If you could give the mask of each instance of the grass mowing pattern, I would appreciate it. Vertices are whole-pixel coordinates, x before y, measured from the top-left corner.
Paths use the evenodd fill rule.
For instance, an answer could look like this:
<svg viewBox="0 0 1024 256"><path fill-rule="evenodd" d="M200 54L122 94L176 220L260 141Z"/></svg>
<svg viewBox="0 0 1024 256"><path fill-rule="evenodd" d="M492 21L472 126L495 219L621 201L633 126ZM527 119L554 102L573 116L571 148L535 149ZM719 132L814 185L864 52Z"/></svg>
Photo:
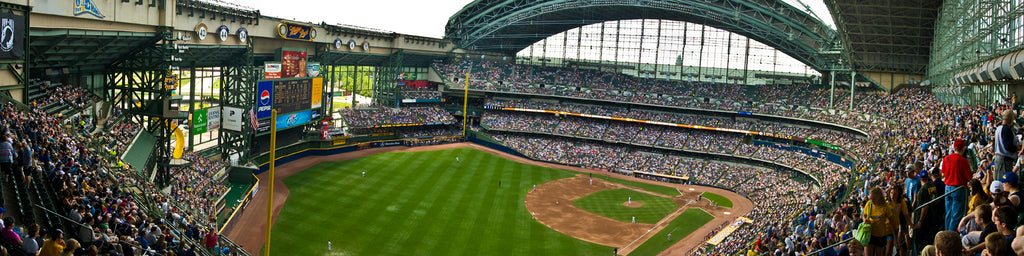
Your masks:
<svg viewBox="0 0 1024 256"><path fill-rule="evenodd" d="M674 219L663 229L649 239L636 249L629 254L632 255L655 255L667 249L673 244L684 238L697 229L714 218L713 216L698 208L689 208ZM672 241L668 241L668 234L672 234Z"/></svg>
<svg viewBox="0 0 1024 256"><path fill-rule="evenodd" d="M666 216L681 207L670 199L656 196L627 189L614 189L612 190L603 190L580 198L573 201L573 204L578 208L600 215L624 222L628 223L632 221L632 217L636 216L636 223L642 223L655 224ZM642 203L642 207L633 208L622 205L631 197L631 201Z"/></svg>
<svg viewBox="0 0 1024 256"><path fill-rule="evenodd" d="M716 194L708 192L702 192L701 196L717 203L719 205L718 206L730 208L733 206L733 203L727 198L723 196Z"/></svg>
<svg viewBox="0 0 1024 256"><path fill-rule="evenodd" d="M614 183L635 187L652 192L670 196L678 196L682 194L675 188L658 185L626 180L615 178L609 178L608 176L599 174L592 177L597 177L601 179L610 181Z"/></svg>
<svg viewBox="0 0 1024 256"><path fill-rule="evenodd" d="M284 180L291 193L273 227L271 253L283 255L327 255L327 240L332 241L333 255L609 255L613 248L582 241L555 231L532 219L523 202L532 185L574 176L575 172L565 171L518 163L474 149L456 149L421 152L393 152L339 162L320 163ZM462 162L454 162L457 155ZM367 177L360 177L365 169Z"/></svg>

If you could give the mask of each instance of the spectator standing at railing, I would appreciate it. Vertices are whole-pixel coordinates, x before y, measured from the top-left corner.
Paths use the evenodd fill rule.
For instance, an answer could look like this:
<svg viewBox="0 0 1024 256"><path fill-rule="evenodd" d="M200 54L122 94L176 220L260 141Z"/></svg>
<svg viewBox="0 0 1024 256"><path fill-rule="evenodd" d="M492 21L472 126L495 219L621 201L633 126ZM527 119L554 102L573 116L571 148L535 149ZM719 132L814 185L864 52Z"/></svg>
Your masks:
<svg viewBox="0 0 1024 256"><path fill-rule="evenodd" d="M12 175L13 171L13 167L14 159L17 156L12 144L11 140L4 136L3 140L0 144L0 170L5 176ZM4 131L3 134L7 134Z"/></svg>
<svg viewBox="0 0 1024 256"><path fill-rule="evenodd" d="M934 238L936 233L941 229L944 214L942 210L942 203L938 202L927 205L924 205L930 201L939 197L941 193L932 180L932 176L925 169L918 173L918 177L921 181L922 185L916 197L914 207L915 209L919 207L921 208L918 218L913 224L914 232L914 238L917 246L916 250L920 250Z"/></svg>
<svg viewBox="0 0 1024 256"><path fill-rule="evenodd" d="M971 166L968 160L962 156L966 148L966 142L961 139L957 139L954 143L954 153L946 156L942 162L942 171L944 178L945 190L951 194L945 198L945 204L946 211L945 220L945 226L946 230L956 231L959 220L965 215L966 211L967 195L966 188L956 190L957 188L966 187L971 177Z"/></svg>
<svg viewBox="0 0 1024 256"><path fill-rule="evenodd" d="M1011 171L1018 158L1024 151L1021 150L1021 143L1015 138L1015 131L1013 127L1015 114L1013 110L1007 109L1001 113L1002 120L1002 124L996 128L994 135L995 141L993 149L994 159L993 178L1002 177L1004 173Z"/></svg>

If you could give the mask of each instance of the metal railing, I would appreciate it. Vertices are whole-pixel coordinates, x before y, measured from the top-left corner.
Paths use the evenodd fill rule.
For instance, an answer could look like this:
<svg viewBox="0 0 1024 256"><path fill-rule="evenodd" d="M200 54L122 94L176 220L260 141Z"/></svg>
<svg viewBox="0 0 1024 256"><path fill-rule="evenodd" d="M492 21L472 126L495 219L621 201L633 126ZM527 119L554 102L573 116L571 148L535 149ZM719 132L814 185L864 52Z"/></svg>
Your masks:
<svg viewBox="0 0 1024 256"><path fill-rule="evenodd" d="M911 220L915 219L914 216L916 214L923 208L937 202L944 202L945 198L949 196L953 193L961 190L965 190L968 186L961 186L949 191L944 194L925 203L913 209L911 216ZM913 250L912 255L916 255L920 253L917 250L916 239L910 239L913 240L911 244Z"/></svg>
<svg viewBox="0 0 1024 256"><path fill-rule="evenodd" d="M934 203L938 202L942 202L951 194L958 191L962 190L966 188L966 186L961 186L952 190L917 207L913 211L913 215L920 211L923 207L928 206ZM816 250L804 255L816 255L823 251L827 249L832 249L836 247L840 246L854 239L852 236L839 242L817 250ZM910 255L918 255L919 253L917 250L916 240L911 242L913 253Z"/></svg>

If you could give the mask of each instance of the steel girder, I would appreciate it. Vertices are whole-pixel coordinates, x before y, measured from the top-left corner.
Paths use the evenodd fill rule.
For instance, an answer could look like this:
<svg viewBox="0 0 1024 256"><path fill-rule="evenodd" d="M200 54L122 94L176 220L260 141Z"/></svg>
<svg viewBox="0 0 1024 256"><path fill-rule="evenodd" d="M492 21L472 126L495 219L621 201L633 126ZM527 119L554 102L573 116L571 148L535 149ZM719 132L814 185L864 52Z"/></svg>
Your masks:
<svg viewBox="0 0 1024 256"><path fill-rule="evenodd" d="M254 38L249 38L247 47L243 53L224 63L221 69L222 86L220 92L221 105L225 107L234 107L242 110L243 120L249 120L249 110L253 108L256 101L256 82L261 76L260 68L253 65L254 60L253 53ZM222 159L228 159L233 155L239 155L239 163L244 164L255 157L250 153L252 137L255 133L253 126L243 124L249 122L243 122L242 131L229 131L222 126L219 130L218 143ZM222 115L227 114L222 111Z"/></svg>
<svg viewBox="0 0 1024 256"><path fill-rule="evenodd" d="M778 49L817 70L823 70L836 61L835 56L821 55L820 51L833 50L838 47L838 33L825 25L819 20L781 1L757 0L715 0L697 1L675 0L637 0L627 1L605 0L564 0L542 1L518 0L480 0L470 4L450 18L446 27L446 38L454 41L462 48L470 50L494 51L512 55L534 43L550 36L576 27L608 21L630 19L658 19L684 21L703 24L737 33Z"/></svg>
<svg viewBox="0 0 1024 256"><path fill-rule="evenodd" d="M1021 34L1020 30L1024 25L1020 21L1024 11L1024 5L1011 0L948 1L943 1L936 23L935 36L932 46L927 75L934 85L941 86L950 85L950 80L954 74L976 66L980 63L1011 52L1024 48L1024 42L1020 41Z"/></svg>
<svg viewBox="0 0 1024 256"><path fill-rule="evenodd" d="M872 71L925 74L933 35L935 19L939 3L933 0L914 0L900 1L878 0L854 1L824 0L834 18L844 44L844 57L853 69L860 71Z"/></svg>
<svg viewBox="0 0 1024 256"><path fill-rule="evenodd" d="M173 48L169 44L173 40L172 27L157 27L154 37L150 38L148 43L131 51L112 63L108 69L105 90L108 94L107 100L115 103L123 109L129 121L141 124L143 129L153 134L157 140L146 166L134 166L135 170L149 177L154 177L153 183L162 188L170 185L171 177L169 171L171 150L170 139L172 135L170 126L166 124L167 118L163 114L164 101L170 97L170 91L164 89L164 85L168 72L168 68L172 65L171 56Z"/></svg>

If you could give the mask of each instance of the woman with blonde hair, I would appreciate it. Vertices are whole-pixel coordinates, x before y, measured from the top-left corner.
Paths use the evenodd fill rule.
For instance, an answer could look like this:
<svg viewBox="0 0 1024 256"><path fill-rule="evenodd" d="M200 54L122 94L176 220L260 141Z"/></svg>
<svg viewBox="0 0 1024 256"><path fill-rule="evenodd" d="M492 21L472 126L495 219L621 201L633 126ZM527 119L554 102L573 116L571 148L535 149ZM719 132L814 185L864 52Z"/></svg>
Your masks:
<svg viewBox="0 0 1024 256"><path fill-rule="evenodd" d="M892 255L893 237L898 220L891 207L886 201L884 191L879 187L873 187L869 193L869 199L863 209L864 223L871 224L871 237L866 247L866 256L875 256Z"/></svg>

